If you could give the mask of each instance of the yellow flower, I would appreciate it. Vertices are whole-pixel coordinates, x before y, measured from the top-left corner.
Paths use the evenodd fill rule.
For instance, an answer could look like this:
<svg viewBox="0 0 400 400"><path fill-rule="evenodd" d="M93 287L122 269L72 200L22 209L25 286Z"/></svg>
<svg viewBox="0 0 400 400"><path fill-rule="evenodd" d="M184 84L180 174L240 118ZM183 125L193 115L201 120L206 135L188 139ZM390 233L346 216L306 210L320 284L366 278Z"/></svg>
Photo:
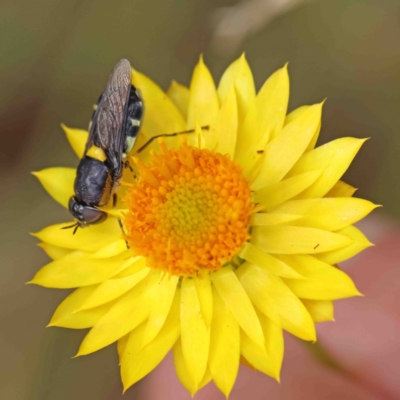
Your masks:
<svg viewBox="0 0 400 400"><path fill-rule="evenodd" d="M77 355L85 355L117 342L122 378L125 390L153 370L172 348L175 366L180 381L192 395L212 379L227 397L232 390L241 362L278 380L283 356L283 329L306 341L316 341L315 322L333 320L333 300L360 295L352 281L336 264L353 256L371 244L353 224L377 207L369 201L353 197L354 188L340 180L364 141L349 137L338 139L314 149L320 131L322 104L301 107L286 116L289 94L289 80L286 66L274 73L256 94L250 69L243 55L226 70L217 89L208 69L201 58L195 69L189 89L173 81L166 94L145 75L133 70L132 83L141 90L146 106L146 113L138 144L131 153L138 178L126 169L119 190L117 208L105 207L110 217L101 224L78 230L76 236L69 230L61 230L71 222L46 227L34 235L41 240L40 245L53 260L36 274L31 283L54 288L78 288L57 307L49 325L77 329L91 328L81 345ZM71 168L50 168L34 173L51 196L65 207L72 193L76 170ZM63 127L77 156L82 157L88 132ZM191 134L163 137L138 154L137 149L155 135L191 130ZM126 235L122 234L116 217L121 217Z"/></svg>

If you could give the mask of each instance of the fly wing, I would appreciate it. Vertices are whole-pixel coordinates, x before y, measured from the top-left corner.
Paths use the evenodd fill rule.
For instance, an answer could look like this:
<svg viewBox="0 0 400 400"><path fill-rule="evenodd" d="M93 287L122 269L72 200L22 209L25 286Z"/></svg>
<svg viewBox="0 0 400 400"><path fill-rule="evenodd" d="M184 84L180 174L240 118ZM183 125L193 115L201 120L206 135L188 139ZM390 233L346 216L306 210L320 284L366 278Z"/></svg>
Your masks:
<svg viewBox="0 0 400 400"><path fill-rule="evenodd" d="M123 59L118 62L110 76L105 89L101 96L100 101L93 117L88 142L86 147L86 151L93 145L100 147L105 152L108 161L114 169L120 171L124 140L123 135L123 126L125 110L129 95L131 84L131 68L128 60Z"/></svg>

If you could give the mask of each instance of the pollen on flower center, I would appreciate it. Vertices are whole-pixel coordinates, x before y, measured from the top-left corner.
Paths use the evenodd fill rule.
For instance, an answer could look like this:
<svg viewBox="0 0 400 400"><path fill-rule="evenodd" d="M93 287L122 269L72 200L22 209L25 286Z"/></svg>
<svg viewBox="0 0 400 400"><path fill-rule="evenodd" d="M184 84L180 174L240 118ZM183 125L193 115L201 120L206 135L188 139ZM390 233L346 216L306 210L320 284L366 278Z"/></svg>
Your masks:
<svg viewBox="0 0 400 400"><path fill-rule="evenodd" d="M252 207L249 185L243 176L241 168L225 156L209 150L195 148L184 144L177 150L169 149L161 142L162 154L153 154L153 159L150 165L145 165L136 160L140 170L140 177L128 192L126 199L129 211L125 219L128 242L136 254L147 257L147 265L180 276L194 275L199 269L217 270L234 256L247 239Z"/></svg>

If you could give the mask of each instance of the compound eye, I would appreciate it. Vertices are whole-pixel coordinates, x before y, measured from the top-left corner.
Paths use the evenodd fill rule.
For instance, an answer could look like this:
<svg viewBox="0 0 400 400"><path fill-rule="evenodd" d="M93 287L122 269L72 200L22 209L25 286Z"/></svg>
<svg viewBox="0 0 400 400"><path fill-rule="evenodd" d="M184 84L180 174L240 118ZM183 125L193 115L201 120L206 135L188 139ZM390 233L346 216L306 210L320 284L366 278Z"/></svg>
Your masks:
<svg viewBox="0 0 400 400"><path fill-rule="evenodd" d="M88 225L101 223L107 219L107 213L92 207L83 207L82 215L84 223Z"/></svg>

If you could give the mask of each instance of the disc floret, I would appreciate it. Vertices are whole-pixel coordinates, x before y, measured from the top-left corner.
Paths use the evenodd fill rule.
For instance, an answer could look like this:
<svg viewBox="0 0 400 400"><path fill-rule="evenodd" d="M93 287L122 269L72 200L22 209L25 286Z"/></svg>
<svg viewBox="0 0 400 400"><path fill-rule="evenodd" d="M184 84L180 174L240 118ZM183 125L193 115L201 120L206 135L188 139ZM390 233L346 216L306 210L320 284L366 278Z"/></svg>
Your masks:
<svg viewBox="0 0 400 400"><path fill-rule="evenodd" d="M127 231L127 239L136 254L147 257L148 266L165 271L174 275L185 276L195 275L198 270L214 271L219 269L235 255L247 239L252 207L249 185L242 173L242 169L228 157L213 151L191 147L185 143L177 150L169 149L161 142L162 154L157 155L153 153L153 159L150 165L145 165L136 159L134 160L140 170L140 177L128 192L126 200L129 210L125 220Z"/></svg>

